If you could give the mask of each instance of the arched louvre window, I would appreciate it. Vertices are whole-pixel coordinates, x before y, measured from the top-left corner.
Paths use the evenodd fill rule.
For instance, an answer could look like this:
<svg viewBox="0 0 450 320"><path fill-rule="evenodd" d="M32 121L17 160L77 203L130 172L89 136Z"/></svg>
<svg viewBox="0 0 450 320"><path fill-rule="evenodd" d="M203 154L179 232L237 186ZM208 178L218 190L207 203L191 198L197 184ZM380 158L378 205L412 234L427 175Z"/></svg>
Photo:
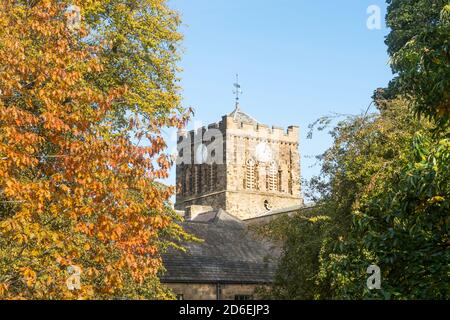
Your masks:
<svg viewBox="0 0 450 320"><path fill-rule="evenodd" d="M293 184L292 177L292 173L289 173L289 178L288 183L289 193L292 194L293 194Z"/></svg>
<svg viewBox="0 0 450 320"><path fill-rule="evenodd" d="M278 174L277 187L277 191L279 192L283 192L282 187L282 171L280 170L279 169Z"/></svg>
<svg viewBox="0 0 450 320"><path fill-rule="evenodd" d="M211 189L211 182L210 184L211 178L211 168L210 170L211 165L206 164L205 166L204 164L204 182L202 182L203 187L203 191L210 191Z"/></svg>
<svg viewBox="0 0 450 320"><path fill-rule="evenodd" d="M181 182L181 194L185 195L187 191L187 172L183 172L185 173L182 175Z"/></svg>
<svg viewBox="0 0 450 320"><path fill-rule="evenodd" d="M187 191L188 195L190 193L192 194L194 191L194 177L191 169L188 169L187 174Z"/></svg>
<svg viewBox="0 0 450 320"><path fill-rule="evenodd" d="M186 167L184 175L182 180L183 188L183 192L186 196L187 195L192 191L192 182L191 169L188 167Z"/></svg>
<svg viewBox="0 0 450 320"><path fill-rule="evenodd" d="M217 165L218 164L214 163L210 165L210 171L211 169L210 178L210 189L212 190L216 190L217 188Z"/></svg>
<svg viewBox="0 0 450 320"><path fill-rule="evenodd" d="M257 189L256 188L256 164L254 160L253 159L249 159L246 163L245 184L245 188L251 190Z"/></svg>
<svg viewBox="0 0 450 320"><path fill-rule="evenodd" d="M195 192L197 193L201 193L202 191L202 182L201 184L202 176L202 168L200 165L196 165L195 168L195 190L196 188Z"/></svg>
<svg viewBox="0 0 450 320"><path fill-rule="evenodd" d="M279 186L278 177L279 179L278 172L278 168L275 162L271 162L267 168L266 179L266 187L268 191L277 191L279 190Z"/></svg>

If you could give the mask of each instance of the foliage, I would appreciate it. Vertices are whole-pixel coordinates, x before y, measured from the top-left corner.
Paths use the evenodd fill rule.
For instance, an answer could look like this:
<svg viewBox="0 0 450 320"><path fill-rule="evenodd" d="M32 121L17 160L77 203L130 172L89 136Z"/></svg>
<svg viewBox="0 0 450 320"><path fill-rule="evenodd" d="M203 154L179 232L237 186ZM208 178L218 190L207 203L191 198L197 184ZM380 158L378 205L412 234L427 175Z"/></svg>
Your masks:
<svg viewBox="0 0 450 320"><path fill-rule="evenodd" d="M401 165L401 150L407 146L415 131L421 127L421 123L407 112L408 108L404 100L399 99L394 101L378 100L379 114L374 114L344 117L330 132L334 140L333 145L323 154L317 157L321 164L321 174L309 181L309 196L316 203L316 207L306 220L301 217L304 213L285 224L272 224L273 233L284 234L286 238L281 266L279 270L277 288L273 293L274 297L306 299L315 298L332 298L333 294L329 273L319 273L323 263L322 259L334 251L334 245L348 233L351 228L352 218L351 213L354 205L360 201L361 195L375 177L382 179L389 175L390 168ZM332 123L333 118L324 117L318 124L321 131ZM308 218L316 217L328 217L328 219L313 220Z"/></svg>
<svg viewBox="0 0 450 320"><path fill-rule="evenodd" d="M353 227L347 238L339 244L333 258L323 264L323 268L330 273L335 296L345 298L448 299L450 292L447 281L449 273L448 263L450 256L448 248L449 240L450 185L448 179L450 175L450 139L442 139L436 144L425 135L417 133L413 141L413 149L406 164L387 180L376 179L373 187L363 194L361 202L353 209ZM382 290L369 291L365 286L365 270L371 263L380 266L382 274Z"/></svg>
<svg viewBox="0 0 450 320"><path fill-rule="evenodd" d="M306 218L301 215L288 219L286 224L275 223L270 226L275 234L284 234L284 250L275 287L269 295L274 298L297 299L402 298L444 298L443 286L437 286L436 279L446 277L445 252L448 239L448 194L448 157L442 149L438 153L440 158L432 157L437 151L430 148L431 142L426 146L415 143L415 150L410 147L418 131L423 130L424 139L434 139L429 131L432 126L427 121L414 118L408 111L406 100L377 100L379 113L366 116L348 117L338 123L331 133L335 144L319 157L322 164L321 175L310 181L311 194L318 205L313 213ZM383 292L370 292L366 287L366 268L373 262L382 268ZM422 165L428 169L418 170L418 163L411 161L416 148L422 148ZM431 203L437 199L441 202L423 208L424 212L417 209L420 203ZM440 170L435 180L430 169ZM414 180L410 178L415 167ZM420 276L413 274L420 271Z"/></svg>
<svg viewBox="0 0 450 320"><path fill-rule="evenodd" d="M317 202L319 216L329 216L318 225L292 220L292 225L280 227L277 233L286 234L284 255L273 296L282 291L284 298L319 298L348 299L373 298L396 299L449 299L448 279L449 274L448 261L450 194L449 147L450 87L449 41L450 27L450 4L443 0L388 0L387 24L391 29L386 41L393 71L396 75L387 89L378 89L373 96L380 113L367 116L347 117L330 132L335 142L319 159L322 165L321 175L310 180L310 197ZM382 290L370 291L366 286L366 268L376 263L382 271ZM330 117L323 117L314 124L323 129L333 122ZM409 112L411 105L418 118ZM305 241L293 245L299 238ZM434 120L433 126L426 120Z"/></svg>
<svg viewBox="0 0 450 320"><path fill-rule="evenodd" d="M168 207L168 200L173 192L173 188L163 188L155 181L166 176L171 163L164 151L166 146L160 130L164 126L183 126L187 116L179 105L179 97L176 79L177 44L182 37L176 30L179 23L179 17L167 7L164 0L93 0L77 1L47 0L0 0L0 294L0 298L29 299L148 298L165 298L170 296L160 286L157 274L161 269L160 251L170 245L170 239L184 237L185 233L176 223L177 216ZM83 19L78 30L69 29L66 24L67 6L74 3L80 7ZM81 268L81 290L68 290L66 283L70 264Z"/></svg>
<svg viewBox="0 0 450 320"><path fill-rule="evenodd" d="M324 288L319 287L316 280L319 267L319 259L320 249L322 245L321 238L317 236L323 233L329 221L329 217L316 215L313 208L312 212L303 212L290 217L280 217L273 221L268 225L258 228L256 232L277 241L283 248L274 284L268 288L260 288L259 296L270 299L314 299Z"/></svg>
<svg viewBox="0 0 450 320"><path fill-rule="evenodd" d="M434 118L440 126L448 125L450 113L450 3L446 0L388 0L387 25L391 30L386 39L391 60L392 71L398 75L391 83L390 88L391 94L395 95L400 94L408 98L417 114Z"/></svg>

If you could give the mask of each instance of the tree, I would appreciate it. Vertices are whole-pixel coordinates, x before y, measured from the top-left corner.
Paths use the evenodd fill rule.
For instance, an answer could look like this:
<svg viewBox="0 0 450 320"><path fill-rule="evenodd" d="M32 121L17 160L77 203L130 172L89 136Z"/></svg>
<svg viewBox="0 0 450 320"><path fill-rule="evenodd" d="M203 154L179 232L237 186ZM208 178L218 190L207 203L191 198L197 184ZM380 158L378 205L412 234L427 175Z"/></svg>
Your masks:
<svg viewBox="0 0 450 320"><path fill-rule="evenodd" d="M283 237L283 254L273 290L269 292L270 297L289 299L359 299L370 298L393 299L447 299L449 295L448 285L442 282L448 275L448 241L450 197L449 170L450 158L449 139L432 132L432 123L416 118L408 112L408 103L403 100L377 100L379 113L367 116L348 117L339 123L331 132L334 139L333 145L319 158L322 163L321 175L310 181L311 194L315 198L317 207L307 216L301 212L296 216L270 225L271 233ZM381 267L382 290L369 290L366 285L367 269L372 263ZM325 125L329 124L329 119L323 118L319 122Z"/></svg>
<svg viewBox="0 0 450 320"><path fill-rule="evenodd" d="M268 225L257 226L253 228L256 233L265 238L270 238L280 244L283 248L273 285L269 287L264 287L258 288L258 295L263 298L269 299L298 300L310 300L322 297L328 288L321 286L317 281L317 275L320 265L320 251L323 244L323 240L322 236L329 226L329 216L320 216L320 210L314 209L303 210L292 216L285 216L277 218Z"/></svg>
<svg viewBox="0 0 450 320"><path fill-rule="evenodd" d="M398 75L389 86L391 95L400 94L408 98L417 114L435 119L439 126L447 126L450 115L450 42L448 35L450 34L450 5L447 0L388 0L387 25L391 30L386 39L393 72Z"/></svg>
<svg viewBox="0 0 450 320"><path fill-rule="evenodd" d="M278 222L271 225L274 234L283 235L284 247L283 255L278 272L275 289L272 293L273 297L289 299L320 299L341 298L345 296L337 294L337 287L349 279L337 278L329 267L331 261L340 257L337 253L339 248L353 231L353 210L360 202L366 189L370 189L374 181L385 179L405 162L402 152L407 149L415 132L421 128L429 126L425 121L416 119L408 112L407 102L400 99L394 101L376 100L379 113L374 114L344 117L330 132L335 143L318 158L321 163L321 174L310 181L308 196L316 203L316 207L307 215L301 212L297 217L287 218L286 223ZM324 117L315 124L321 124L320 130L326 129L334 118Z"/></svg>
<svg viewBox="0 0 450 320"><path fill-rule="evenodd" d="M280 292L289 298L314 298L357 299L365 298L404 299L448 299L449 291L447 284L441 281L448 277L448 221L450 187L448 126L450 113L449 81L450 77L449 56L450 7L447 1L408 0L388 0L387 24L391 29L386 41L393 71L396 75L387 89L378 89L373 96L380 114L345 118L332 130L333 144L319 159L322 165L321 175L310 180L311 198L317 201L319 220L314 223L313 218L293 220L278 232L286 235L285 251L278 277L275 296ZM367 267L372 264L378 264L382 273L382 290L371 291L366 287ZM316 122L324 128L332 121L325 116ZM423 117L434 120L433 126ZM410 106L418 118L409 112ZM298 238L308 240L296 243ZM297 263L301 268L292 267Z"/></svg>
<svg viewBox="0 0 450 320"><path fill-rule="evenodd" d="M338 245L331 260L324 265L334 280L335 296L348 298L449 299L450 290L446 281L441 281L449 275L448 262L450 257L448 252L450 199L450 187L448 179L450 175L450 139L442 139L436 144L431 138L418 132L414 137L409 161L387 179L375 179L372 186L362 194L361 201L352 209L353 226L346 239ZM381 269L382 289L370 291L364 287L367 276L364 271L370 264L377 264Z"/></svg>
<svg viewBox="0 0 450 320"><path fill-rule="evenodd" d="M166 146L161 131L163 126L181 127L187 118L181 107L176 79L177 44L182 36L176 31L180 18L161 0L97 0L75 1L83 18L78 29L67 26L67 8L74 4L69 1L48 0L34 1L14 1L0 0L0 294L0 298L44 299L107 298L163 298L168 296L159 283L157 275L161 268L160 251L171 244L171 239L186 236L176 222L177 217L168 207L168 200L174 189L163 187L156 180L167 176L171 161L164 152ZM81 272L81 286L79 290L69 290L66 281L77 267Z"/></svg>

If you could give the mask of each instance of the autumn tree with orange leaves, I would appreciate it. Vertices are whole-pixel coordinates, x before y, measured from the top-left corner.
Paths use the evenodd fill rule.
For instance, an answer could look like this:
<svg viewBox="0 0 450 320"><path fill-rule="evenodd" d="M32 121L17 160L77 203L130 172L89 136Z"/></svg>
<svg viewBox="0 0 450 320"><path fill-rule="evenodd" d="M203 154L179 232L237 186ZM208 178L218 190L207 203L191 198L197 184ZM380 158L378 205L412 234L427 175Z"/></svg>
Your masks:
<svg viewBox="0 0 450 320"><path fill-rule="evenodd" d="M174 190L157 183L158 179L167 177L171 163L161 131L165 127L182 127L187 119L187 113L181 108L176 76L180 35L177 30L180 22L177 13L168 8L165 0L0 0L0 299L66 299L165 298L170 297L159 283L158 273L161 269L160 252L175 239L187 237L176 222L177 218L168 205L168 200ZM80 288L69 288L67 281L74 269L80 271ZM79 24L69 24L74 6L79 10Z"/></svg>

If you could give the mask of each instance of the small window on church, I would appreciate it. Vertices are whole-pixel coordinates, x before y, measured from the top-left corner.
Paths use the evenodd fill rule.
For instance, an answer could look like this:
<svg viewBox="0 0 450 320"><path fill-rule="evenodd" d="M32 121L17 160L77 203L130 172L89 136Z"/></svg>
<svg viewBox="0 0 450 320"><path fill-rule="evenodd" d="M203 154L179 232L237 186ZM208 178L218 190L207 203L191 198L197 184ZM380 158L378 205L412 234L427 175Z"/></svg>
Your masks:
<svg viewBox="0 0 450 320"><path fill-rule="evenodd" d="M176 296L176 300L184 300L184 298L183 294L177 294Z"/></svg>
<svg viewBox="0 0 450 320"><path fill-rule="evenodd" d="M265 200L264 202L264 206L266 210L270 211L272 208L268 200Z"/></svg>
<svg viewBox="0 0 450 320"><path fill-rule="evenodd" d="M235 295L235 300L253 300L253 296L251 295Z"/></svg>

